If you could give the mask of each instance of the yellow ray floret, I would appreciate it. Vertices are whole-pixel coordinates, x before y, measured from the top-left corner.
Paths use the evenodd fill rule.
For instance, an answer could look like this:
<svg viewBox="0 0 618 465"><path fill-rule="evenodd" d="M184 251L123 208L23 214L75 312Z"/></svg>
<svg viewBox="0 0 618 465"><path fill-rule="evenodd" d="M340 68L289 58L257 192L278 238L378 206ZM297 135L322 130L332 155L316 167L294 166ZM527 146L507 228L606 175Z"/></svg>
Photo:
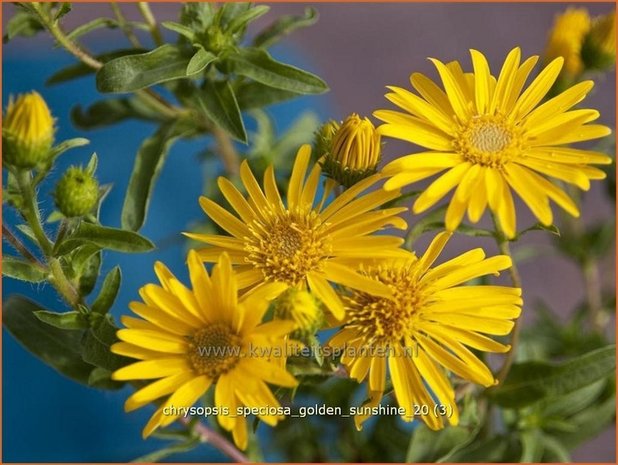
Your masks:
<svg viewBox="0 0 618 465"><path fill-rule="evenodd" d="M180 283L162 263L158 262L154 267L161 285L148 284L139 291L144 302L132 302L130 308L141 318L123 317L122 321L126 328L118 331L118 338L122 341L113 345L111 352L140 360L113 372L113 380L153 380L150 384L138 390L127 399L125 409L130 411L165 397L142 433L147 438L156 428L167 426L184 414L181 409L190 407L213 385L215 405L219 410L218 420L221 426L232 433L236 445L243 450L248 446L246 417L236 415L238 407L265 407L264 412L274 412L280 405L267 384L293 388L298 382L284 369L286 335L295 329L294 322L280 321L261 323L270 302L258 296L238 298L238 282L227 254L222 254L209 276L195 251L189 253L188 261L192 290ZM282 419L281 415L258 415L262 421L272 426Z"/></svg>
<svg viewBox="0 0 618 465"><path fill-rule="evenodd" d="M605 126L591 123L600 116L595 109L571 109L584 98L593 87L592 80L579 83L544 103L540 103L557 79L563 64L563 58L555 58L525 89L525 83L538 58L534 56L522 62L520 48L515 48L508 55L497 78L491 74L487 60L482 53L471 49L473 73L464 73L458 62L446 64L432 58L443 84L443 90L423 74L412 74L410 82L419 95L402 88L392 87L386 97L405 112L378 110L373 114L385 123L378 129L383 135L411 142L428 150L397 158L383 169L392 178L384 185L387 190L396 189L443 172L414 202L413 211L418 214L433 206L455 189L444 219L448 230L455 230L466 214L473 224L480 219L487 207L496 215L503 231L511 238L516 235L516 214L512 190L520 197L542 224L550 225L553 220L550 199L573 216L580 215L577 206L570 197L546 177L572 184L584 190L590 189L590 180L605 178L605 173L589 164L611 164L611 158L599 152L569 148L568 144L601 138L612 132Z"/></svg>
<svg viewBox="0 0 618 465"><path fill-rule="evenodd" d="M285 204L280 195L272 165L266 170L262 189L245 160L241 167L241 179L249 196L242 195L227 178L219 178L219 188L237 215L231 213L208 198L202 197L199 202L206 214L231 236L194 234L188 236L211 246L198 251L203 261L214 262L224 250L238 268L240 289L251 288L251 293L263 293L275 297L291 287L307 288L322 301L338 320L344 316L343 303L329 283L336 283L359 289L367 289L385 296L390 295L387 287L358 273L356 267L370 259L407 256L408 252L399 248L404 239L392 236L372 234L388 226L405 229L407 224L398 215L406 208L375 209L400 196L398 191L387 192L380 190L360 195L381 179L381 175L373 175L352 186L326 206L324 201L315 202L321 176L320 164L314 164L309 173L310 147L306 144L299 151L291 174Z"/></svg>
<svg viewBox="0 0 618 465"><path fill-rule="evenodd" d="M511 347L495 341L489 336L509 334L514 325L514 319L520 316L522 301L520 288L483 285L464 286L467 281L486 275L495 274L511 266L511 259L504 255L487 258L481 249L474 249L437 266L433 265L452 233L445 232L438 234L421 258L391 260L381 265L364 269L365 275L388 286L392 291L395 298L387 299L369 292L350 290L344 299L346 314L343 327L329 342L331 346L339 348L342 354L341 362L345 365L351 377L360 382L367 379L369 399L365 406L370 411L378 406L385 390L387 371L390 375L398 405L403 409L403 419L409 421L419 415L431 429L441 429L446 419L452 424L458 424L458 414L454 391L448 376L448 372L483 386L491 386L496 383L492 372L470 349L501 353L507 352ZM357 428L371 415L363 410L356 417Z"/></svg>

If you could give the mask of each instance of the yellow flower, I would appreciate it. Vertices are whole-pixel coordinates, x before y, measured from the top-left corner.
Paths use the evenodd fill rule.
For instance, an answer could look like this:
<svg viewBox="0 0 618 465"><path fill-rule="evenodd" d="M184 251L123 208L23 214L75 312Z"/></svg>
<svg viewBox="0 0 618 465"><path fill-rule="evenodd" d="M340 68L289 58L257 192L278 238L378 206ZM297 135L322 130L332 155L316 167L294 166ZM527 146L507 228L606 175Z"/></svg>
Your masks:
<svg viewBox="0 0 618 465"><path fill-rule="evenodd" d="M385 189L396 189L448 170L428 187L416 200L413 206L414 214L426 211L456 188L446 213L445 226L451 231L457 228L467 210L468 217L474 224L481 218L487 206L495 213L505 234L512 239L516 233L516 214L511 188L521 197L541 223L549 225L554 221L549 199L574 216L579 216L577 205L558 187L544 176L550 176L588 191L591 179L604 179L604 172L587 164L610 164L611 158L601 153L564 147L568 144L604 137L612 132L608 127L589 123L599 118L599 112L591 109L568 110L584 99L593 86L592 80L578 83L545 103L540 104L561 71L562 58L555 59L523 90L527 78L539 58L534 55L520 64L520 49L516 48L509 53L497 80L492 76L486 59L479 51L471 50L474 73L465 74L457 61L448 64L432 59L444 84L445 92L424 75L415 73L411 77L411 83L421 97L403 88L392 87L386 97L407 113L379 109L374 115L386 123L378 129L384 135L411 142L430 150L397 158L384 168L384 173L393 176L385 185Z"/></svg>
<svg viewBox="0 0 618 465"><path fill-rule="evenodd" d="M591 29L584 41L582 48L582 58L587 69L605 70L609 69L615 64L616 48L616 20L615 9L612 13L594 18Z"/></svg>
<svg viewBox="0 0 618 465"><path fill-rule="evenodd" d="M400 237L371 234L389 225L406 230L407 224L398 215L406 208L392 208L376 211L374 209L399 196L399 192L375 191L356 198L360 194L380 180L381 176L376 174L349 188L324 208L324 199L316 205L315 199L321 175L321 167L316 163L305 180L310 158L311 147L305 144L298 152L290 178L287 193L287 200L284 205L277 187L273 166L268 167L264 176L264 190L261 189L246 161L241 164L240 176L249 195L246 199L227 178L219 178L218 184L224 196L239 216L235 216L208 198L200 197L200 204L207 215L231 236L196 234L186 234L192 238L212 245L197 252L205 262L215 262L223 251L228 252L233 264L238 266L239 289L252 288L251 292L268 292L274 298L291 287L309 288L339 320L344 316L343 304L329 282L345 285L357 289L365 289L383 295L389 295L388 288L356 272L357 266L369 259L405 256L409 253L398 247L404 242Z"/></svg>
<svg viewBox="0 0 618 465"><path fill-rule="evenodd" d="M357 114L353 113L337 128L332 137L330 147L322 164L325 175L333 179L343 186L348 187L375 173L381 156L381 138L371 121L367 118L360 118Z"/></svg>
<svg viewBox="0 0 618 465"><path fill-rule="evenodd" d="M238 299L237 295L238 279L226 254L221 255L211 274L207 273L197 254L193 251L189 253L188 261L192 290L181 284L162 263L158 262L154 269L162 285L147 284L139 292L144 302L131 302L130 309L142 318L122 317L122 322L128 328L117 331L118 338L123 341L112 345L113 353L141 360L113 372L113 380L157 380L129 396L125 404L125 411L131 411L168 395L142 431L145 438L157 428L167 426L181 416L181 408L191 407L213 384L215 405L219 410L218 421L223 428L232 432L236 445L243 450L247 445L246 417L235 415L239 406L276 408L281 406L266 383L293 388L298 382L277 362L285 356L283 350L276 354L272 348L285 346L285 336L294 329L294 324L287 321L273 321L261 324L262 318L268 307L268 301L258 294ZM283 417L266 413L258 417L272 427Z"/></svg>
<svg viewBox="0 0 618 465"><path fill-rule="evenodd" d="M303 289L290 288L278 297L274 304L275 317L279 319L289 320L295 323L296 330L291 337L303 339L316 333L320 329L324 322L324 316L321 304L312 294Z"/></svg>
<svg viewBox="0 0 618 465"><path fill-rule="evenodd" d="M438 266L431 267L450 237L450 233L444 232L437 235L421 259L394 260L386 264L366 269L367 276L389 286L394 294L394 299L386 299L370 292L352 291L345 297L346 317L343 328L329 341L329 345L342 351L341 362L346 366L351 378L361 382L368 377L369 402L363 407L377 408L385 390L385 380L388 367L398 405L406 412L402 416L407 421L420 414L429 427L435 430L444 427L443 416L448 417L449 424L458 424L458 414L454 391L445 369L462 378L484 386L493 386L496 382L491 371L469 348L482 351L504 353L511 348L495 341L486 335L507 335L515 324L512 320L520 316L522 300L520 288L483 285L461 285L469 280L498 272L511 266L510 257L503 255L486 258L482 249L471 250ZM360 411L355 419L358 428L369 417L371 412Z"/></svg>
<svg viewBox="0 0 618 465"><path fill-rule="evenodd" d="M16 101L10 100L3 122L3 156L6 163L22 168L32 168L47 156L54 140L54 120L45 101L37 92L19 95Z"/></svg>
<svg viewBox="0 0 618 465"><path fill-rule="evenodd" d="M567 8L567 10L556 17L554 22L554 26L550 32L546 48L545 57L546 62L550 62L556 58L560 57L564 58L564 72L572 77L579 75L584 69L584 67L580 53L584 39L590 28L591 21L588 12L585 8Z"/></svg>

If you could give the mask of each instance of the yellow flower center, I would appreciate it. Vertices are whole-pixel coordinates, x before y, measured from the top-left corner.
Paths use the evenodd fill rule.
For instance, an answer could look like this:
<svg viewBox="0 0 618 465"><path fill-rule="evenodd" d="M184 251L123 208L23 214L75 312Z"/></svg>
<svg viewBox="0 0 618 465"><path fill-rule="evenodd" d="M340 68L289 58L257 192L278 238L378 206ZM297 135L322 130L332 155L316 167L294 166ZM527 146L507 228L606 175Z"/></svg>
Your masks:
<svg viewBox="0 0 618 465"><path fill-rule="evenodd" d="M249 263L262 271L266 280L284 282L292 285L296 285L306 278L308 273L318 268L320 263L331 252L328 238L324 233L324 226L315 212L297 213L287 211L283 214L272 214L270 221L266 223L256 222L249 226L252 236L246 248Z"/></svg>
<svg viewBox="0 0 618 465"><path fill-rule="evenodd" d="M407 337L411 337L414 331L414 324L425 302L426 298L423 288L419 287L414 271L414 265L400 268L381 268L370 271L368 275L389 286L393 292L394 299L387 299L356 291L349 296L345 297L347 314L349 319L347 326L357 330L364 339L374 344L397 343Z"/></svg>
<svg viewBox="0 0 618 465"><path fill-rule="evenodd" d="M195 371L214 379L234 368L240 359L241 353L242 338L238 335L225 323L216 323L207 326L195 332L190 339L189 346L188 358Z"/></svg>
<svg viewBox="0 0 618 465"><path fill-rule="evenodd" d="M514 127L503 117L499 115L493 116L486 115L473 118L460 127L454 142L455 148L469 162L492 168L501 168L521 152L522 139L518 130Z"/></svg>

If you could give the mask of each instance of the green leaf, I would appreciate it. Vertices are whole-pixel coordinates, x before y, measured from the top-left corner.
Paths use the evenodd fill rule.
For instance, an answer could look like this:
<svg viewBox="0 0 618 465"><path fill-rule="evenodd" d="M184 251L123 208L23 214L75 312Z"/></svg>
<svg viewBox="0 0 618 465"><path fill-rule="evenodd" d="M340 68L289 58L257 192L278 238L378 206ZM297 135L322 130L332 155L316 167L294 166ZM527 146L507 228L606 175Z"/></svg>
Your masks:
<svg viewBox="0 0 618 465"><path fill-rule="evenodd" d="M522 236L527 233L533 231L545 231L549 232L554 235L560 237L560 232L556 225L551 225L548 226L541 223L536 223L536 224L521 231L511 240L514 241L518 240Z"/></svg>
<svg viewBox="0 0 618 465"><path fill-rule="evenodd" d="M11 335L28 350L47 364L64 375L83 384L87 384L89 375L93 366L83 361L80 354L82 331L68 331L55 328L37 318L34 313L44 308L22 296L11 296L3 303L3 323Z"/></svg>
<svg viewBox="0 0 618 465"><path fill-rule="evenodd" d="M239 85L235 93L237 95L239 107L243 110L266 107L273 104L278 103L298 97L303 95L298 93L274 88L254 81L249 82L244 82Z"/></svg>
<svg viewBox="0 0 618 465"><path fill-rule="evenodd" d="M112 380L111 377L112 372L101 367L97 367L92 370L88 379L88 384L93 387L103 389L114 390L122 388L125 384L124 382L120 382Z"/></svg>
<svg viewBox="0 0 618 465"><path fill-rule="evenodd" d="M27 37L33 36L37 33L44 30L44 28L36 18L31 14L25 11L17 11L9 21L6 26L6 33L3 38L3 42L6 43L18 36Z"/></svg>
<svg viewBox="0 0 618 465"><path fill-rule="evenodd" d="M70 12L72 7L70 2L62 2L58 8L54 16L54 20L57 21Z"/></svg>
<svg viewBox="0 0 618 465"><path fill-rule="evenodd" d="M89 323L85 316L77 311L73 311L62 313L53 312L44 310L34 311L35 316L41 321L56 328L64 330L73 330L86 329L89 327Z"/></svg>
<svg viewBox="0 0 618 465"><path fill-rule="evenodd" d="M616 401L615 394L613 391L610 397L589 407L577 415L571 418L570 422L573 426L573 432L554 432L554 436L564 445L571 450L595 437L604 430L614 421L616 409Z"/></svg>
<svg viewBox="0 0 618 465"><path fill-rule="evenodd" d="M216 9L210 2L188 2L183 4L181 11L180 18L182 25L186 26L195 32L204 32L212 23Z"/></svg>
<svg viewBox="0 0 618 465"><path fill-rule="evenodd" d="M479 433L481 423L477 413L477 405L475 400L470 396L465 398L465 403L461 417L459 426L448 426L439 431L434 431L428 428L424 423L419 425L414 431L409 444L406 458L406 462L446 462L450 461L453 454L462 449L473 441Z"/></svg>
<svg viewBox="0 0 618 465"><path fill-rule="evenodd" d="M271 87L301 94L319 94L328 91L328 86L320 78L315 75L292 66L277 61L272 58L269 53L262 49L256 48L241 49L238 53L233 53L226 56L226 61L232 72L244 76Z"/></svg>
<svg viewBox="0 0 618 465"><path fill-rule="evenodd" d="M448 205L443 205L427 214L417 221L415 223L409 230L406 240L406 244L410 246L414 244L419 237L426 232L432 231L440 229L444 229L444 216Z"/></svg>
<svg viewBox="0 0 618 465"><path fill-rule="evenodd" d="M174 124L161 126L152 137L145 139L137 154L123 206L121 219L123 228L136 231L142 227L145 221L150 198L155 184L169 151L172 145L179 136Z"/></svg>
<svg viewBox="0 0 618 465"><path fill-rule="evenodd" d="M95 73L95 70L89 66L81 62L64 68L55 73L46 81L46 85L54 85L78 78L87 76ZM94 56L99 61L105 63L111 60L121 57L143 53L145 52L145 50L132 48L133 49L123 49Z"/></svg>
<svg viewBox="0 0 618 465"><path fill-rule="evenodd" d="M149 87L164 82L187 77L186 69L190 59L178 48L169 44L165 44L147 53L127 56L116 58L106 63L97 71L96 78L97 91L107 93L116 93L129 92Z"/></svg>
<svg viewBox="0 0 618 465"><path fill-rule="evenodd" d="M69 33L67 34L67 38L74 40L78 39L78 38L95 30L105 27L110 28L114 28L118 27L118 23L114 20L109 18L100 17L95 19L81 25L77 27Z"/></svg>
<svg viewBox="0 0 618 465"><path fill-rule="evenodd" d="M101 250L101 247L91 243L86 243L76 248L69 247L66 252L70 254L67 261L71 264L72 274L73 277L79 276L83 271L87 264L89 259L95 254ZM60 250L61 246L57 248ZM57 255L61 255L59 252Z"/></svg>
<svg viewBox="0 0 618 465"><path fill-rule="evenodd" d="M317 10L311 7L307 7L302 15L284 15L280 17L271 25L265 29L253 39L253 46L267 48L277 42L285 36L297 29L313 25L318 21L318 14Z"/></svg>
<svg viewBox="0 0 618 465"><path fill-rule="evenodd" d="M568 449L557 440L549 435L545 435L543 441L544 439L544 444L545 452L543 456L542 462L549 463L570 463L572 460L570 455Z"/></svg>
<svg viewBox="0 0 618 465"><path fill-rule="evenodd" d="M86 332L83 343L84 347L82 355L84 360L89 363L96 366L110 371L114 371L130 363L132 359L114 354L110 349L111 345L119 341L116 335L118 329L113 322L110 315L106 315L92 328Z"/></svg>
<svg viewBox="0 0 618 465"><path fill-rule="evenodd" d="M199 107L209 119L227 132L236 139L246 143L247 137L245 128L237 101L233 91L228 81L212 82L208 80L205 81L203 90L197 94L197 100Z"/></svg>
<svg viewBox="0 0 618 465"><path fill-rule="evenodd" d="M101 248L130 253L138 253L147 252L155 248L154 244L150 241L136 232L102 226L85 222L81 222L72 235L65 239L58 251L59 254L65 253L78 245L92 244Z"/></svg>
<svg viewBox="0 0 618 465"><path fill-rule="evenodd" d="M194 42L195 38L195 32L190 28L182 24L177 23L172 21L164 21L160 23L162 27L177 33L186 38L191 42Z"/></svg>
<svg viewBox="0 0 618 465"><path fill-rule="evenodd" d="M520 461L522 463L537 463L541 461L544 451L544 436L541 430L535 429L536 430L523 431L520 436L522 447L522 453Z"/></svg>
<svg viewBox="0 0 618 465"><path fill-rule="evenodd" d="M48 278L49 274L47 270L43 267L35 264L15 257L7 256L2 256L2 275L8 277L24 281L36 283L44 281Z"/></svg>
<svg viewBox="0 0 618 465"><path fill-rule="evenodd" d="M87 139L83 138L74 138L72 139L66 140L58 144L52 148L49 155L50 159L54 159L63 153L71 149L87 145L91 142Z"/></svg>
<svg viewBox="0 0 618 465"><path fill-rule="evenodd" d="M191 58L187 66L186 73L187 75L191 75L196 74L201 72L211 63L217 59L217 56L210 52L205 50L203 47L199 47L197 51Z"/></svg>
<svg viewBox="0 0 618 465"><path fill-rule="evenodd" d="M96 313L103 314L107 313L112 306L115 300L119 290L121 281L121 270L117 265L108 273L102 285L101 291L92 305L92 311Z"/></svg>
<svg viewBox="0 0 618 465"><path fill-rule="evenodd" d="M525 362L513 365L505 382L501 385L487 391L487 395L497 404L506 408L520 408L550 397L561 396L582 388L610 375L615 370L615 346L612 345L593 351L571 360L558 364L536 361Z"/></svg>
<svg viewBox="0 0 618 465"><path fill-rule="evenodd" d="M244 14L252 8L251 2L224 2L217 13L220 17L219 24L224 28L222 29L227 29L233 20L239 16Z"/></svg>
<svg viewBox="0 0 618 465"><path fill-rule="evenodd" d="M79 293L83 296L89 295L93 290L99 277L102 260L101 252L99 251L91 256L85 263L78 280Z"/></svg>
<svg viewBox="0 0 618 465"><path fill-rule="evenodd" d="M142 456L131 461L133 463L151 463L158 462L174 454L188 451L193 449L199 445L200 441L199 437L193 436L185 441L174 444L154 452Z"/></svg>
<svg viewBox="0 0 618 465"><path fill-rule="evenodd" d="M85 109L78 105L72 109L71 114L72 121L78 128L85 129L92 129L107 126L121 122L131 118L148 121L164 122L170 120L166 116L143 101L136 97L127 97L129 98L108 99L96 102Z"/></svg>
<svg viewBox="0 0 618 465"><path fill-rule="evenodd" d="M244 12L239 14L232 18L226 28L226 32L235 33L240 30L246 28L247 25L253 21L267 13L270 9L270 7L265 5L257 5Z"/></svg>

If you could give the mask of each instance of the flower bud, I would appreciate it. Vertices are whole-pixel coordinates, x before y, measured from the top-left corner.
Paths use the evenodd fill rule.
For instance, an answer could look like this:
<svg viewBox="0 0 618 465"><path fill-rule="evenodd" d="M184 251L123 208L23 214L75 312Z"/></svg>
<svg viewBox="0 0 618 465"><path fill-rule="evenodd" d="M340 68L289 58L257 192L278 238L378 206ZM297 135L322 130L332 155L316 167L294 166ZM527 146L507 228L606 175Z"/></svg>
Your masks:
<svg viewBox="0 0 618 465"><path fill-rule="evenodd" d="M322 165L325 174L338 182L343 186L348 187L375 173L381 156L381 138L374 126L368 118L361 119L357 114L351 114L336 131L331 140L330 149L327 153Z"/></svg>
<svg viewBox="0 0 618 465"><path fill-rule="evenodd" d="M28 94L21 94L14 102L11 98L3 120L2 135L3 162L6 164L20 168L33 168L47 157L54 141L54 120L46 103L38 92L34 91Z"/></svg>
<svg viewBox="0 0 618 465"><path fill-rule="evenodd" d="M581 52L582 44L586 35L589 31L591 22L588 12L585 8L567 8L565 11L557 16L549 36L545 54L545 61L549 62L559 57L564 57L563 73L572 78L581 74L584 70L584 65L581 58Z"/></svg>
<svg viewBox="0 0 618 465"><path fill-rule="evenodd" d="M581 53L586 69L603 71L611 69L615 65L616 49L616 26L615 9L611 14L598 17L593 20L592 26L583 43Z"/></svg>
<svg viewBox="0 0 618 465"><path fill-rule="evenodd" d="M315 134L314 148L318 158L330 153L333 138L340 126L338 122L334 120L329 120L321 126Z"/></svg>
<svg viewBox="0 0 618 465"><path fill-rule="evenodd" d="M297 329L291 334L292 339L296 339L305 340L316 333L324 323L324 314L321 303L308 291L294 288L290 288L280 296L277 299L274 303L274 314L276 318L281 319L294 321Z"/></svg>
<svg viewBox="0 0 618 465"><path fill-rule="evenodd" d="M99 195L99 189L98 182L89 171L80 167L73 166L68 169L56 185L55 194L55 202L58 209L63 215L69 218L82 216L91 212L97 203Z"/></svg>

